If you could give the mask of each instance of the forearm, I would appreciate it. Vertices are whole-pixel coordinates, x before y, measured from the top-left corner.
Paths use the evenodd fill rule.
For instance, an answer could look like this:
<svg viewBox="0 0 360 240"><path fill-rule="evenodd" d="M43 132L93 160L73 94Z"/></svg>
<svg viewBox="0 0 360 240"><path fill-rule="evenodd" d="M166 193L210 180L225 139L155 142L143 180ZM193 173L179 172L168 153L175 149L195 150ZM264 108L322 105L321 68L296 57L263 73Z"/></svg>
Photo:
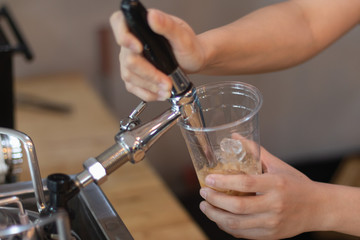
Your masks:
<svg viewBox="0 0 360 240"><path fill-rule="evenodd" d="M313 219L318 221L312 225L317 229L308 229L312 230L335 231L356 236L360 236L360 220L359 216L360 210L360 188L320 183L316 183L318 186L318 191L315 193L322 201L317 204L318 205L314 211Z"/></svg>
<svg viewBox="0 0 360 240"><path fill-rule="evenodd" d="M333 0L330 2L327 0L293 0L270 6L260 9L226 26L203 33L199 35L199 39L204 47L205 63L201 73L210 74L237 74L265 72L287 68L298 64L309 59L331 44L360 21L360 1L356 0Z"/></svg>

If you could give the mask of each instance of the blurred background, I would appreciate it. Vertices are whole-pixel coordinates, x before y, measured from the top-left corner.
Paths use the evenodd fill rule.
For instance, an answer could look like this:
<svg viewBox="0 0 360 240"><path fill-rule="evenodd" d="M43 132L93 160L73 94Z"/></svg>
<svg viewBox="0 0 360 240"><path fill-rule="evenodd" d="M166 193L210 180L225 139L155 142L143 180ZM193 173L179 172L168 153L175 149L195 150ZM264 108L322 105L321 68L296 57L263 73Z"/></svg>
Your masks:
<svg viewBox="0 0 360 240"><path fill-rule="evenodd" d="M272 153L306 173L314 180L329 181L343 159L360 152L360 67L360 48L358 44L360 37L360 28L357 27L325 51L306 63L288 70L272 73L230 77L189 76L195 85L225 80L233 80L246 82L256 86L262 92L264 101L260 114L261 144ZM28 62L21 56L14 57L14 75L16 79L27 76L50 75L66 73L82 73L111 110L115 118L120 119L127 116L141 100L127 92L120 77L118 60L119 48L115 43L109 24L109 16L119 8L120 1L71 0L38 0L34 1L20 0L0 0L0 5L6 4L12 13L35 56L33 61ZM148 152L147 159L162 177L169 187L184 205L194 212L200 201L197 197L198 185L187 150L178 128L174 127ZM145 7L158 8L184 19L199 33L230 22L260 7L281 1L269 0L196 0L143 0ZM156 116L171 105L166 102L150 104L142 118L145 122ZM198 216L193 216L201 222L207 221Z"/></svg>

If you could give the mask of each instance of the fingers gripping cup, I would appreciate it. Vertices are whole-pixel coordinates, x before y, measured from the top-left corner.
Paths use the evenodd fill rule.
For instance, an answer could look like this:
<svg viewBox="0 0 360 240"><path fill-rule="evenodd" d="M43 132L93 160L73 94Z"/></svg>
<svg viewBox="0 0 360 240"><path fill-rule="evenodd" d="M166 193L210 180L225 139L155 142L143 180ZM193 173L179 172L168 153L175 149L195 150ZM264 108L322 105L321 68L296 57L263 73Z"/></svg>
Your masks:
<svg viewBox="0 0 360 240"><path fill-rule="evenodd" d="M216 84L209 84L196 88L196 99L192 108L194 110L192 114L187 114L187 118L181 118L179 124L195 168L197 176L202 187L205 185L204 180L207 175L212 173L227 174L262 174L260 158L259 130L258 123L258 113L262 103L262 96L258 89L248 84L237 82L223 82ZM201 118L202 126L191 124L195 118ZM229 190L225 192L232 195L243 195L245 194Z"/></svg>

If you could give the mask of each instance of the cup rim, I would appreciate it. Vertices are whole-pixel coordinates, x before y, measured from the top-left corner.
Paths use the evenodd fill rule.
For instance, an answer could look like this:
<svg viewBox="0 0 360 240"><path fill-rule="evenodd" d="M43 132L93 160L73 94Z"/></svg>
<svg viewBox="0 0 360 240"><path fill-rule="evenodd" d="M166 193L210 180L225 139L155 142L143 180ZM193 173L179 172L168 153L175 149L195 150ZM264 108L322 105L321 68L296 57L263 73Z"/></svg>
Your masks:
<svg viewBox="0 0 360 240"><path fill-rule="evenodd" d="M212 127L192 127L186 124L180 119L177 123L184 129L190 131L199 132L199 131L203 132L207 132L216 131L228 128L230 128L243 122L247 121L256 115L259 111L262 105L263 99L263 97L259 89L254 86L250 84L238 81L222 81L224 82L210 83L204 84L199 86L195 88L197 93L200 89L206 88L209 89L218 88L221 86L239 86L247 90L252 93L255 98L256 96L256 105L254 109L250 113L243 117L235 121L228 123Z"/></svg>

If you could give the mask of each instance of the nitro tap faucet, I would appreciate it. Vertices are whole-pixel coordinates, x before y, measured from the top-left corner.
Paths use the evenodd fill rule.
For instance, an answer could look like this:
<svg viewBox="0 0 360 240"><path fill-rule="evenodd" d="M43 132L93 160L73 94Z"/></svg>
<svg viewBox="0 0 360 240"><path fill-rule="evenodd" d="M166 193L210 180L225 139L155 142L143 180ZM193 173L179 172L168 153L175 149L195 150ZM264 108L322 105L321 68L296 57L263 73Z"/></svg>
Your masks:
<svg viewBox="0 0 360 240"><path fill-rule="evenodd" d="M116 143L96 158L90 158L83 163L84 171L76 175L75 182L77 186L84 187L93 181L100 183L112 172L128 161L135 163L141 161L144 157L146 152L158 138L172 127L180 116L185 116L193 112L193 104L195 97L195 89L187 76L179 66L173 53L170 44L164 37L153 32L149 26L147 20L147 11L143 5L137 0L123 0L121 4L121 9L125 17L129 30L140 40L143 45L143 56L157 68L169 76L173 82L173 86L170 100L171 108L153 120L141 126L139 116L146 106L146 102L141 102L137 108L132 112L128 118L121 121L121 125L120 132L115 136Z"/></svg>

